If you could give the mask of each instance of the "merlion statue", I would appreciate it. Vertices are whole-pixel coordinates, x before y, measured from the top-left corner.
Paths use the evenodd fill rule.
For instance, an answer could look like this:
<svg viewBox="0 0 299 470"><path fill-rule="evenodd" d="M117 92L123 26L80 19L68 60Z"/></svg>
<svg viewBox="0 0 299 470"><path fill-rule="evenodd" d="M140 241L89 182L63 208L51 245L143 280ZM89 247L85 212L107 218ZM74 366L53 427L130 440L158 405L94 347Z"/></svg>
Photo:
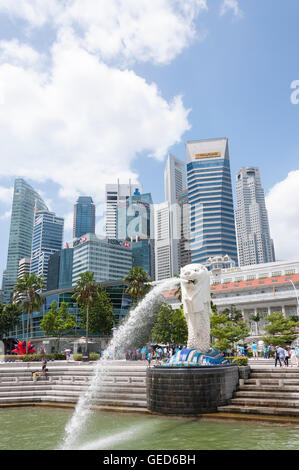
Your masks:
<svg viewBox="0 0 299 470"><path fill-rule="evenodd" d="M194 348L203 353L207 353L210 349L210 317L211 313L210 298L210 278L209 271L203 265L197 264L191 264L182 268L180 273L182 301L188 328L188 348Z"/></svg>

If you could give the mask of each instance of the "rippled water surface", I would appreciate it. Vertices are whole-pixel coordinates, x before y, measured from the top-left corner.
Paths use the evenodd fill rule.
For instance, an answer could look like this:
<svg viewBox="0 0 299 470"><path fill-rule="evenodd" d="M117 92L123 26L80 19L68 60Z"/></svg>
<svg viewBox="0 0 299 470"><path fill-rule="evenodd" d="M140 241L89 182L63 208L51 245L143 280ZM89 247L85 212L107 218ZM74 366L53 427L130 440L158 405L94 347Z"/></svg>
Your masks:
<svg viewBox="0 0 299 470"><path fill-rule="evenodd" d="M86 431L74 445L74 449L136 450L140 449L151 450L242 450L246 449L253 450L257 449L272 450L299 450L299 425L273 425L248 422L241 422L213 421L188 418L178 418L131 414L122 414L94 411L91 416ZM70 409L32 407L34 408L20 408L0 409L0 450L31 449L56 449L60 447L64 434L65 425L74 411Z"/></svg>

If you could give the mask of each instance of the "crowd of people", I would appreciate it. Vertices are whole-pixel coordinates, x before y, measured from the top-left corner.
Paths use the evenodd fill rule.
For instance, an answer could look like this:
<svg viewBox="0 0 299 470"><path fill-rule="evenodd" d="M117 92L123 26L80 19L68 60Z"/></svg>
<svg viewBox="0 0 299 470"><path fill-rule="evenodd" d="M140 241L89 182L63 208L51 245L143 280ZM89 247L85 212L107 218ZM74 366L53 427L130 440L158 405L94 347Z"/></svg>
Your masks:
<svg viewBox="0 0 299 470"><path fill-rule="evenodd" d="M138 348L127 349L125 352L125 359L128 360L134 360L132 361L138 360L147 361L149 366L153 360L157 363L161 362L161 361L169 359L175 354L179 351L185 347L181 346L175 347L161 346L157 345L155 346L149 346L137 349Z"/></svg>
<svg viewBox="0 0 299 470"><path fill-rule="evenodd" d="M262 350L260 355L265 359L273 358L275 361L275 368L279 362L280 367L299 367L299 345L294 347L290 346L279 346L265 345ZM252 358L257 360L259 356L258 345L254 342L249 345L246 344L243 346L238 345L237 347L232 349L228 351L228 355L234 356L236 355L240 357L247 357L252 356Z"/></svg>

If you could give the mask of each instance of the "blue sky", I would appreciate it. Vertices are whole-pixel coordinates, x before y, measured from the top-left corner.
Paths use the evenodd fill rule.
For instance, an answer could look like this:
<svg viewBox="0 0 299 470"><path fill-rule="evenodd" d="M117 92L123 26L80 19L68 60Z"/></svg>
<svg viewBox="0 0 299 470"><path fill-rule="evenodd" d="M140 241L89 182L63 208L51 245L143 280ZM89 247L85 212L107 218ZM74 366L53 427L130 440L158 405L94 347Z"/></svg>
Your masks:
<svg viewBox="0 0 299 470"><path fill-rule="evenodd" d="M104 184L115 182L118 176L123 183L130 177L141 182L146 192L151 192L156 204L164 199L163 174L168 150L184 161L186 140L228 136L233 183L237 171L241 166L252 165L260 168L268 206L271 231L279 259L299 258L299 162L298 124L299 106L291 103L291 83L299 78L298 53L299 32L298 27L299 4L297 0L187 0L154 0L150 3L143 0L67 0L22 0L16 1L0 0L0 137L3 145L0 172L0 231L1 235L0 270L5 269L9 229L12 184L15 176L22 176L40 192L58 215L66 217L66 239L71 239L72 209L77 194L90 194L96 202L98 215L103 214ZM99 216L97 228L101 231L104 220Z"/></svg>

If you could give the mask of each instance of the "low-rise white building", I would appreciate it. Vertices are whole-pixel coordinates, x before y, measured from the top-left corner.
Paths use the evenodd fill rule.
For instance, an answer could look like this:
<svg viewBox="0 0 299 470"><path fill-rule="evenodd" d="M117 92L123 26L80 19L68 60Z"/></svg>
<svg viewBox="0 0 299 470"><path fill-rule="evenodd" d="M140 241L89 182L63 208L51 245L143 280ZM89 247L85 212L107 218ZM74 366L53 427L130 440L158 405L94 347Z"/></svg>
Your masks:
<svg viewBox="0 0 299 470"><path fill-rule="evenodd" d="M294 315L299 315L299 261L286 261L223 269L211 270L211 288L212 300L219 311L234 305L237 310L241 311L244 319L251 326L251 335L256 337L261 335L266 322L266 317L272 313L281 312L287 317ZM175 291L168 291L163 294L167 302L171 304L174 308L178 307L180 303L175 295ZM257 316L258 313L260 317L260 321L256 322L251 319L251 316Z"/></svg>

